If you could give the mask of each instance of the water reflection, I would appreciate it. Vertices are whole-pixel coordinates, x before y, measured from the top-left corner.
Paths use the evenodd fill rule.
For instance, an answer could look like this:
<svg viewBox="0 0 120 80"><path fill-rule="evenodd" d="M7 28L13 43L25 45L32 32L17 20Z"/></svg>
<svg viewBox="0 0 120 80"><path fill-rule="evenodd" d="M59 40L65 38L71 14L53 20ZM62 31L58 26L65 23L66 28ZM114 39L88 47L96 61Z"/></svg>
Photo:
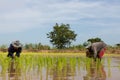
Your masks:
<svg viewBox="0 0 120 80"><path fill-rule="evenodd" d="M120 59L112 58L106 58L101 61L103 62L95 62L90 60L83 57L84 58L78 57L80 58L72 57L47 57L34 56L30 57L23 57L23 59L16 59L11 61L11 60L6 61L1 59L0 62L0 80L119 80L120 78L120 76L118 74L120 74L120 70L119 65ZM115 72L116 74L114 74ZM110 75L112 76L109 76Z"/></svg>
<svg viewBox="0 0 120 80"><path fill-rule="evenodd" d="M20 77L18 76L22 76L19 74L21 73L20 70L19 63L17 62L14 61L16 60L11 60L8 67L8 79L11 80L20 80Z"/></svg>
<svg viewBox="0 0 120 80"><path fill-rule="evenodd" d="M49 75L52 75L52 80L76 80L74 78L76 71L75 67L73 67L69 64L71 63L67 63L65 66L64 64L60 70L59 65L60 64L56 64L56 67L55 65L53 70L49 70L53 72L53 73Z"/></svg>
<svg viewBox="0 0 120 80"><path fill-rule="evenodd" d="M87 73L85 77L84 75L84 80L106 80L106 72L105 72L103 64L99 62L95 63L97 62L92 62L89 64L89 68L88 66L86 67Z"/></svg>
<svg viewBox="0 0 120 80"><path fill-rule="evenodd" d="M51 58L53 59L49 59L47 62L46 73L46 79L51 80L74 80L74 77L76 73L76 58L70 58L72 59L68 58Z"/></svg>

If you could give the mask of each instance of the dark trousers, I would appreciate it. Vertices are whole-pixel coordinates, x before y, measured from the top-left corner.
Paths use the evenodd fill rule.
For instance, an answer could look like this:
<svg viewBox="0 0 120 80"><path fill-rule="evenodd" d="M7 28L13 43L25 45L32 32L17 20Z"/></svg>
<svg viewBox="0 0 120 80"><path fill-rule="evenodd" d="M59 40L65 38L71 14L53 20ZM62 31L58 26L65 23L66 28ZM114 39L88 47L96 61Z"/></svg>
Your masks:
<svg viewBox="0 0 120 80"><path fill-rule="evenodd" d="M11 44L10 47L8 49L8 55L6 56L13 58L14 56L14 52L15 53L17 54L15 56L20 57L20 54L22 50L22 48L14 48Z"/></svg>

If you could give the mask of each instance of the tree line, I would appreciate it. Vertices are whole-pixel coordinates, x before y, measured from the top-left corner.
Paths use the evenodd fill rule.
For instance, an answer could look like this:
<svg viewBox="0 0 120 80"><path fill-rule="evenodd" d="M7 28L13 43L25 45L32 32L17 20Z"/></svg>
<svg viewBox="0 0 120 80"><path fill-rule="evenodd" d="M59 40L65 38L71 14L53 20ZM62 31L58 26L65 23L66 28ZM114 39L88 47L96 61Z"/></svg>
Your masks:
<svg viewBox="0 0 120 80"><path fill-rule="evenodd" d="M40 52L46 50L49 52L85 52L86 48L85 50L84 43L83 44L73 45L72 45L68 47L63 49L59 49L55 47L51 47L48 45L43 45L40 43L32 44L34 43L30 43L28 44L24 44L23 46L23 50L29 52ZM118 44L117 44L113 46L109 45L107 47L107 53L116 53L116 54L120 53L120 45ZM0 45L0 51L3 52L7 52L7 50L8 46L6 45ZM95 38L93 39L92 37L93 40L97 38Z"/></svg>
<svg viewBox="0 0 120 80"><path fill-rule="evenodd" d="M34 43L24 44L23 46L23 50L29 51L33 51L48 50L56 50L60 51L65 50L69 50L70 52L70 50L74 51L72 50L77 51L83 51L85 50L84 46L84 42L83 44L73 45L71 45L72 42L76 40L77 34L76 35L75 31L71 30L70 25L68 24L63 24L59 25L57 22L54 27L53 25L53 30L51 31L46 34L47 38L49 38L51 43L53 46L53 47L48 46L50 45L43 45L40 43L32 44ZM117 49L119 50L120 48L120 43L119 43L114 46L110 46L109 44L108 49L112 50L113 49L112 53L113 51L114 53ZM92 43L101 41L105 42L100 38L96 37L97 38L91 38L86 41L90 41ZM0 51L5 52L7 51L7 47L9 46L5 45L1 45L0 47ZM119 52L120 52L120 51L117 51Z"/></svg>

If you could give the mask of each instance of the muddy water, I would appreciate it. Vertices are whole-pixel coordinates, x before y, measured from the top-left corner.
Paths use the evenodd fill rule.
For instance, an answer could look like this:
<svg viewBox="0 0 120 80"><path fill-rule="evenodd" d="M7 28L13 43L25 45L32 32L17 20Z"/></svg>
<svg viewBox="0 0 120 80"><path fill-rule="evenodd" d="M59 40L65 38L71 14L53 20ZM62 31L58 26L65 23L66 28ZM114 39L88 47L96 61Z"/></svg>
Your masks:
<svg viewBox="0 0 120 80"><path fill-rule="evenodd" d="M120 58L115 57L111 57L111 58L106 57L102 59L102 62L97 61L97 62L92 61L94 60L87 59L86 61L86 58L76 57L78 58L72 58L50 59L46 59L46 58L41 62L37 62L39 61L28 63L24 62L20 63L16 61L10 61L8 67L3 67L3 66L1 63L0 70L0 80L120 80Z"/></svg>

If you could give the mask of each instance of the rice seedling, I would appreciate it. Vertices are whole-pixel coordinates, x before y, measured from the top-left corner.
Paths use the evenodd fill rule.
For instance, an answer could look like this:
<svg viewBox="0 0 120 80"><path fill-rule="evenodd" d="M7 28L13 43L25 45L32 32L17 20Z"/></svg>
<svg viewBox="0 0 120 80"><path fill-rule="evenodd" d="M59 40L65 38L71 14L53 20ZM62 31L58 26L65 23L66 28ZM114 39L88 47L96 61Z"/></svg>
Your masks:
<svg viewBox="0 0 120 80"><path fill-rule="evenodd" d="M92 70L94 74L95 73L99 75L99 77L102 76L103 72L103 64L106 64L107 66L107 71L109 71L105 73L109 74L107 75L111 77L111 64L112 58L110 54L109 57L110 58L103 58L101 63L98 59L95 63L93 59L87 58L86 58L84 54L76 53L75 54L69 53L27 53L21 54L20 58L14 57L16 58L12 59L5 56L8 54L4 53L0 53L0 74L5 76L1 76L4 77L5 77L3 80L6 80L6 76L6 74L13 75L13 73L16 77L17 75L16 80L20 79L23 80L57 80L63 80L67 78L68 77L74 80L74 78L76 75L81 76L83 75L83 71L87 72L86 73L86 75L89 79L92 75ZM80 73L78 74L77 75L77 70ZM107 56L106 54L105 57ZM106 62L108 63L105 63Z"/></svg>

